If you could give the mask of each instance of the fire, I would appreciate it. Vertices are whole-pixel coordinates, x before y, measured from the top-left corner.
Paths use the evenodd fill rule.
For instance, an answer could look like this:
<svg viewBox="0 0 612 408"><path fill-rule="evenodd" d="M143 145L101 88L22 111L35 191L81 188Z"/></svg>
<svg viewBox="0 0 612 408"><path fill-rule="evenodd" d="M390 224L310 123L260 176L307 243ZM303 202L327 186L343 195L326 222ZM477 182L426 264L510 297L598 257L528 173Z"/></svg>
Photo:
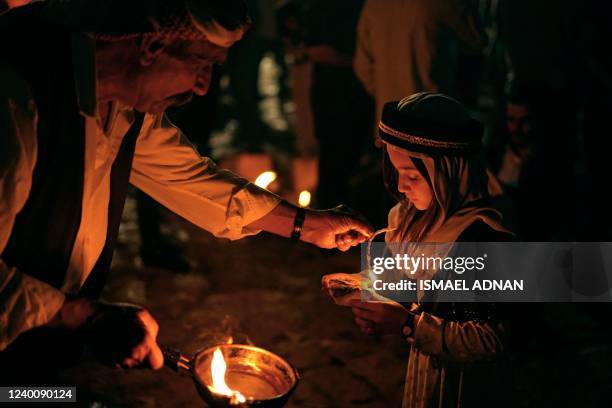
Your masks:
<svg viewBox="0 0 612 408"><path fill-rule="evenodd" d="M298 203L300 207L306 207L310 205L311 199L311 194L309 191L305 190L300 192L298 200Z"/></svg>
<svg viewBox="0 0 612 408"><path fill-rule="evenodd" d="M267 171L262 173L256 178L255 183L258 186L262 188L268 188L268 186L276 180L277 176L276 172L271 171Z"/></svg>
<svg viewBox="0 0 612 408"><path fill-rule="evenodd" d="M231 398L230 403L233 404L245 403L246 399L240 392L230 389L225 381L225 377L227 366L220 348L217 348L214 353L211 365L211 371L213 383L213 387L210 387L212 391L218 394L229 396Z"/></svg>

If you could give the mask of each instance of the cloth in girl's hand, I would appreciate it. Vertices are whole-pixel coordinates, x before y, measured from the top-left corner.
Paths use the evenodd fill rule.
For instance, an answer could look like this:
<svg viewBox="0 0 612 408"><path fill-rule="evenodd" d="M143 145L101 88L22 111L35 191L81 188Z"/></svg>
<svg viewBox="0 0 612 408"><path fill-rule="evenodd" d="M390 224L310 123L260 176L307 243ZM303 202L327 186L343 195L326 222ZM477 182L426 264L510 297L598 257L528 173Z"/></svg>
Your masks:
<svg viewBox="0 0 612 408"><path fill-rule="evenodd" d="M358 273L353 274L339 273L322 276L322 289L337 305L344 306L351 306L351 301L388 300L377 294L373 290L369 289L369 279L362 274Z"/></svg>
<svg viewBox="0 0 612 408"><path fill-rule="evenodd" d="M361 300L361 283L362 277L358 274L353 274L337 273L323 276L322 281L322 288L336 304L347 307L352 300Z"/></svg>

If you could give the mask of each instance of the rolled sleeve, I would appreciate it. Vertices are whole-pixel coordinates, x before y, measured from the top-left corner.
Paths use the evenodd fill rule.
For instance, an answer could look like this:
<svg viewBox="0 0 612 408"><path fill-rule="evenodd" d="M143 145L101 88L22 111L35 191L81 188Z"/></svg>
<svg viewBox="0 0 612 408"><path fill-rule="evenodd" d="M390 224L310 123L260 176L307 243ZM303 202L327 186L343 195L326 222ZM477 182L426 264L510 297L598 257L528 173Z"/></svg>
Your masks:
<svg viewBox="0 0 612 408"><path fill-rule="evenodd" d="M434 355L451 361L464 362L486 361L494 359L503 349L500 333L503 329L500 324L471 321L463 322L447 321L427 313L421 313L420 318L414 333L414 346L425 354Z"/></svg>
<svg viewBox="0 0 612 408"><path fill-rule="evenodd" d="M227 230L235 235L239 238L243 236L252 235L260 232L260 230L249 228L248 225L264 216L274 209L281 201L280 198L259 187L252 183L247 183L232 199L227 214Z"/></svg>
<svg viewBox="0 0 612 408"><path fill-rule="evenodd" d="M131 177L131 183L174 212L218 237L235 240L261 231L248 227L252 222L264 216L274 209L281 201L279 197L226 170L220 170L211 159L202 157L184 135L163 116L156 117L147 116L142 132L138 140Z"/></svg>

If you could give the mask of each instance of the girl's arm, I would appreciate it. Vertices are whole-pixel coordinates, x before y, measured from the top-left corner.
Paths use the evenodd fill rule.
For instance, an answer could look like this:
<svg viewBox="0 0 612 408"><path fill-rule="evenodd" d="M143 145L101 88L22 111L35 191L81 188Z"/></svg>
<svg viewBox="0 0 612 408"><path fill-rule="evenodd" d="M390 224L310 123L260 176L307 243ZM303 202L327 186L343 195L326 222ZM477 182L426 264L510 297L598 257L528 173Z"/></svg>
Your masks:
<svg viewBox="0 0 612 408"><path fill-rule="evenodd" d="M457 321L440 318L426 312L420 313L418 319L415 323L415 328L412 340L415 347L425 354L434 355L447 360L461 362L471 362L492 360L503 351L504 345L503 339L504 331L503 325L496 315L496 305L491 303L467 304L467 303L454 305L465 315L472 315L473 319Z"/></svg>
<svg viewBox="0 0 612 408"><path fill-rule="evenodd" d="M369 335L376 333L383 334L401 335L404 324L410 319L414 319L414 332L406 339L417 349L427 355L433 355L446 360L460 362L471 362L492 360L503 351L503 339L504 329L501 321L497 318L496 305L491 303L461 303L455 304L455 308L461 320L445 319L424 311L411 314L407 308L395 302L381 302L377 301L363 302L358 300L351 303L352 311L355 316L355 322L362 332Z"/></svg>

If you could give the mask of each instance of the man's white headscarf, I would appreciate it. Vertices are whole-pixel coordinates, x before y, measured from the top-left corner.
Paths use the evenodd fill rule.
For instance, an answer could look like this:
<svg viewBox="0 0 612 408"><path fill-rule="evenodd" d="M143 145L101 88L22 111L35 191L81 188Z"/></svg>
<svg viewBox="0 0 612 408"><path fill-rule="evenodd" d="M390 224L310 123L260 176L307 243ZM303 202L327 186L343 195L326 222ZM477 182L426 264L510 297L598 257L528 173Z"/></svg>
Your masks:
<svg viewBox="0 0 612 408"><path fill-rule="evenodd" d="M222 47L228 48L241 38L251 23L245 0L76 0L34 0L27 3L38 3L36 15L53 20L80 31L87 32L99 39L107 41L117 41L147 35L162 35L172 39L195 40L205 40Z"/></svg>

